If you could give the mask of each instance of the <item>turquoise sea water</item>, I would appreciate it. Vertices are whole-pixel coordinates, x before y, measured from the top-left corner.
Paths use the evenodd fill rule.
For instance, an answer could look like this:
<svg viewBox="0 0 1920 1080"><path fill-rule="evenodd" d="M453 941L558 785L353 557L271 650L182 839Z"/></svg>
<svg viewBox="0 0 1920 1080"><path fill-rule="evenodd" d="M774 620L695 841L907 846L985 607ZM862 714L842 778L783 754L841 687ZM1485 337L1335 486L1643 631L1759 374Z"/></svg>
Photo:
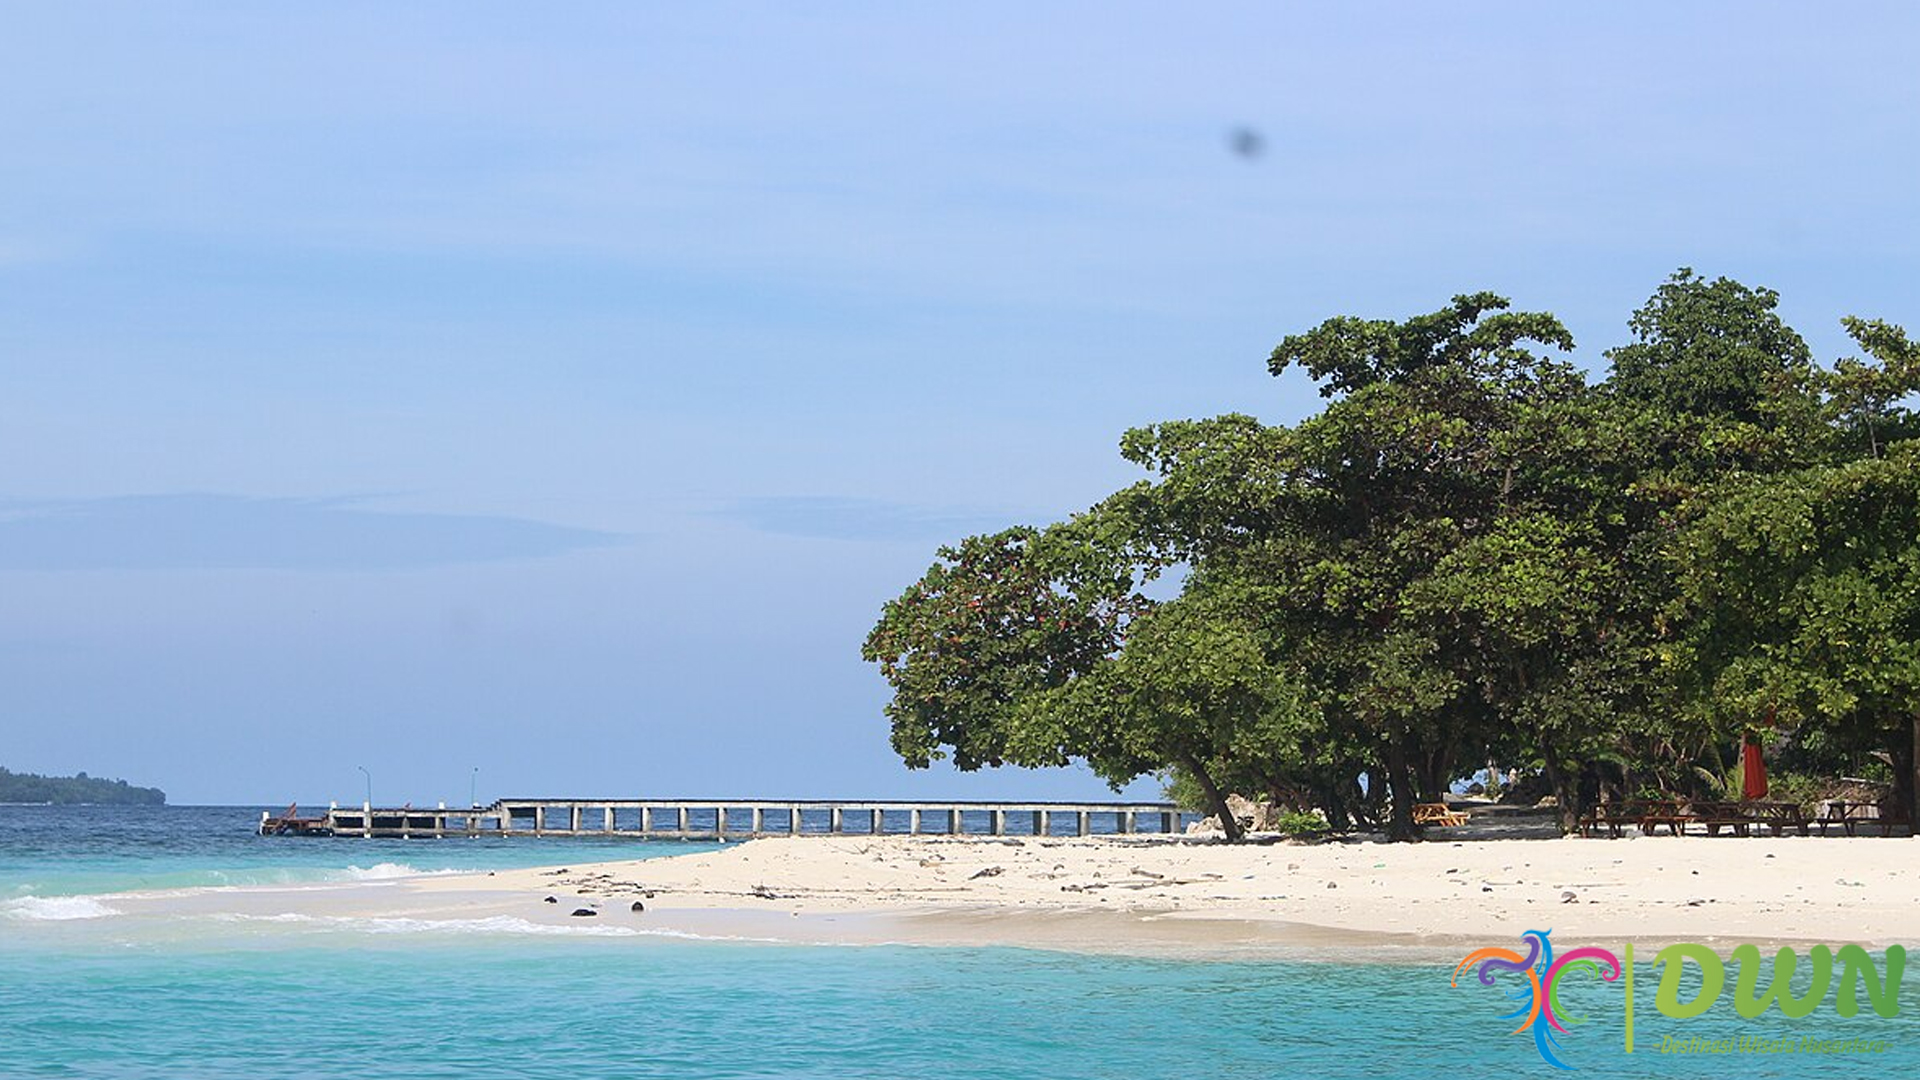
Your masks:
<svg viewBox="0 0 1920 1080"><path fill-rule="evenodd" d="M1016 949L793 945L614 935L613 928L274 921L219 926L214 933L166 934L114 915L112 893L348 880L360 875L527 865L686 851L687 845L546 841L307 841L255 839L245 832L258 811L181 808L133 812L0 807L0 1077L46 1077L860 1077L1378 1077L1430 1079L1436 1072L1553 1075L1524 1036L1510 1035L1502 991L1468 984L1449 989L1450 959L1388 964L1363 951L1251 961L1136 959ZM1911 1017L1838 1019L1827 1004L1809 1021L1733 1020L1730 1008L1696 1021L1665 1021L1649 1007L1655 972L1642 965L1639 1053L1622 1054L1617 987L1577 986L1565 1003L1591 1020L1561 1038L1562 1056L1584 1076L1870 1077L1910 1075L1920 1066L1920 1033ZM1659 1055L1662 1035L1884 1040L1880 1054Z"/></svg>

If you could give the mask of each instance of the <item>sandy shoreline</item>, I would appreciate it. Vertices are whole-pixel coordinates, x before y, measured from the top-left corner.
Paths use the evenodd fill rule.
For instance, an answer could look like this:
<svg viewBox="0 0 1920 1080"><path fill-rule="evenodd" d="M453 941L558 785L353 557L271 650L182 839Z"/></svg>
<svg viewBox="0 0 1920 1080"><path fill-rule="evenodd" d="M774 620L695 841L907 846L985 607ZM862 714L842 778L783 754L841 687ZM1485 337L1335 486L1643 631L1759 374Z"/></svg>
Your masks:
<svg viewBox="0 0 1920 1080"><path fill-rule="evenodd" d="M827 933L833 916L868 915L884 918L883 931L929 942L1029 944L1120 950L1356 945L1436 947L1511 939L1527 928L1553 929L1562 940L1853 942L1883 945L1920 937L1920 850L1905 840L1876 838L1635 838L1454 842L1231 845L1114 838L801 837L764 839L688 856L407 882L404 891L422 896L478 893L509 901L524 897L563 918L589 904L604 918L668 924L787 921L788 932Z"/></svg>
<svg viewBox="0 0 1920 1080"><path fill-rule="evenodd" d="M852 837L765 838L702 853L595 864L411 878L369 886L234 889L193 896L113 900L127 914L206 914L241 920L436 920L470 926L486 919L605 932L818 944L1005 945L1126 954L1234 957L1337 951L1343 959L1417 957L1514 940L1524 929L1551 929L1557 941L1654 945L1667 941L1904 944L1920 939L1920 849L1907 840L1877 838L1634 838L1237 845L1138 838Z"/></svg>

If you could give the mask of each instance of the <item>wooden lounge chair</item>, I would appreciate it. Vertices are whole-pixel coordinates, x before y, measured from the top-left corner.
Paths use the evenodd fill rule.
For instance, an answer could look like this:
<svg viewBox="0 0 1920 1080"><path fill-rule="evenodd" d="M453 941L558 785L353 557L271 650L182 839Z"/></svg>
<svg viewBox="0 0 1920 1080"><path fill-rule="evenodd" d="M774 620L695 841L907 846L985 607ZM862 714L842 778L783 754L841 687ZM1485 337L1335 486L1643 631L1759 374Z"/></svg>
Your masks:
<svg viewBox="0 0 1920 1080"><path fill-rule="evenodd" d="M1450 810L1443 802L1442 803L1418 804L1414 807L1413 818L1415 824L1447 827L1465 825L1470 817L1467 813Z"/></svg>

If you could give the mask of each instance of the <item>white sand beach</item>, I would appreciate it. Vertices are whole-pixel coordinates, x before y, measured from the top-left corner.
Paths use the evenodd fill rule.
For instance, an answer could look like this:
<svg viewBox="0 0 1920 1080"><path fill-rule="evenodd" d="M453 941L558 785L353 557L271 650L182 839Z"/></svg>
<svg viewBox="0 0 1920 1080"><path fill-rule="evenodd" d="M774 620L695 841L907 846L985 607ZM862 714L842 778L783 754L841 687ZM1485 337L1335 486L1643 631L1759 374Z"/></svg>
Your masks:
<svg viewBox="0 0 1920 1080"><path fill-rule="evenodd" d="M365 917L471 921L506 917L538 925L820 943L1010 944L1090 951L1192 954L1321 947L1442 948L1510 939L1527 929L1551 929L1560 940L1821 942L1881 945L1920 938L1920 849L1905 839L1644 837L1386 844L1369 842L1228 844L1142 838L852 837L762 838L712 851L634 861L415 878L369 886L231 890L193 898L192 905L254 918ZM177 897L113 902L128 910L190 903Z"/></svg>

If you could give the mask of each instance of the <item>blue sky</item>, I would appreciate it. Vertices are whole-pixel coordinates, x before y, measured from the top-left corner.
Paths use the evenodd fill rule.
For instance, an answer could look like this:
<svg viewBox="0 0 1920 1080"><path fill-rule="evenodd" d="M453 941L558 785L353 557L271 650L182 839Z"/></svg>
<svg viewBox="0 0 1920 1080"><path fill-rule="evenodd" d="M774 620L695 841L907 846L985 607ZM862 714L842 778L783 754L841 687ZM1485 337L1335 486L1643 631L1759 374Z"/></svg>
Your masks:
<svg viewBox="0 0 1920 1080"><path fill-rule="evenodd" d="M189 802L355 799L367 765L380 801L463 799L475 765L482 795L1095 796L1106 789L1086 772L907 773L886 749L882 683L857 652L878 609L959 534L1064 516L1134 478L1113 447L1128 425L1235 410L1289 422L1315 407L1311 387L1264 374L1272 344L1333 314L1403 317L1485 287L1567 320L1589 365L1625 336L1625 317L1678 265L1770 286L1824 359L1845 354L1841 314L1920 324L1920 10L1905 4L1316 5L1008 4L60 4L11 11L0 61L0 765L127 776ZM1260 157L1232 154L1228 133L1244 125L1264 136Z"/></svg>

